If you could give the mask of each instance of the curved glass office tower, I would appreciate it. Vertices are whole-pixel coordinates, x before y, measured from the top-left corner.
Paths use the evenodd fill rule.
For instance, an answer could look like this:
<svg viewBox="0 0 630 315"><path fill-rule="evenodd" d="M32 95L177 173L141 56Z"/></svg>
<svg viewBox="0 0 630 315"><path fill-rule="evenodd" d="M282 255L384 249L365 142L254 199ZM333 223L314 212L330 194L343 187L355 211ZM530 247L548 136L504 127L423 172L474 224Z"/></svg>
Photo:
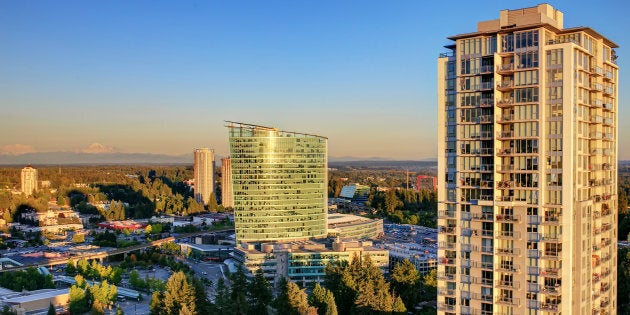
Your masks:
<svg viewBox="0 0 630 315"><path fill-rule="evenodd" d="M235 226L237 242L287 241L323 237L327 235L327 138L319 136L293 132L283 131L273 128L233 122L227 122L229 131L230 156L232 167L232 174L235 216Z"/></svg>

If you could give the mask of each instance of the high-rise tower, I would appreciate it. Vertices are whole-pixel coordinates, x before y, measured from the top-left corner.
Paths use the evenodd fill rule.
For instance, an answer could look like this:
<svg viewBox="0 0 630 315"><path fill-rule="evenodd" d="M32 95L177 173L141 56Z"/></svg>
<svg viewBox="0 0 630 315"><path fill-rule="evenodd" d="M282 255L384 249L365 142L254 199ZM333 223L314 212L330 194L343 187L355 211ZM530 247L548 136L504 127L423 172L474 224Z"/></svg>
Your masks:
<svg viewBox="0 0 630 315"><path fill-rule="evenodd" d="M32 195L38 188L38 171L30 165L28 165L22 169L21 174L21 191L28 196Z"/></svg>
<svg viewBox="0 0 630 315"><path fill-rule="evenodd" d="M232 177L231 162L229 157L221 159L222 169L222 203L223 207L228 208L234 208Z"/></svg>
<svg viewBox="0 0 630 315"><path fill-rule="evenodd" d="M207 148L194 149L194 178L195 182L194 189L194 195L197 202L207 205L210 199L212 194L214 194L214 166L215 162L214 151Z"/></svg>
<svg viewBox="0 0 630 315"><path fill-rule="evenodd" d="M617 186L618 67L616 63L615 43L588 27L563 28L563 14L546 3L530 8L501 11L498 20L478 22L477 31L451 37L450 53L441 55L438 61L438 165L439 256L438 279L438 313L446 314L616 314Z"/></svg>
<svg viewBox="0 0 630 315"><path fill-rule="evenodd" d="M231 166L232 172L234 203L235 227L237 243L246 242L285 241L323 237L327 236L327 138L319 136L279 130L275 128L232 122L228 122Z"/></svg>

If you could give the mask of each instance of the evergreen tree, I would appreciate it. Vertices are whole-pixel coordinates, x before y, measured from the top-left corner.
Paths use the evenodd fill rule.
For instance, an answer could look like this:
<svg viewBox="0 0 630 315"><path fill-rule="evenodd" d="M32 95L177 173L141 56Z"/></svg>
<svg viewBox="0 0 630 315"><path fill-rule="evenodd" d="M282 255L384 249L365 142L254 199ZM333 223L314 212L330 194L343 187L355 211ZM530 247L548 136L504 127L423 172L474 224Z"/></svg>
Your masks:
<svg viewBox="0 0 630 315"><path fill-rule="evenodd" d="M56 311L55 308L52 303L49 304L49 308L47 314L48 315L56 315Z"/></svg>
<svg viewBox="0 0 630 315"><path fill-rule="evenodd" d="M393 291L400 297L405 304L407 308L412 309L419 300L420 284L421 286L420 277L421 277L415 266L407 259L406 259L401 262L396 264L392 272L391 282Z"/></svg>
<svg viewBox="0 0 630 315"><path fill-rule="evenodd" d="M316 283L310 296L309 297L309 304L314 307L318 309L318 315L324 315L326 310L326 289L322 288L319 283Z"/></svg>
<svg viewBox="0 0 630 315"><path fill-rule="evenodd" d="M326 293L326 310L324 314L325 315L336 315L338 314L336 305L334 297L331 291L327 290Z"/></svg>
<svg viewBox="0 0 630 315"><path fill-rule="evenodd" d="M401 297L399 295L395 300L395 301L393 305L393 311L392 309L393 314L397 314L401 315L406 314L407 310L407 309Z"/></svg>
<svg viewBox="0 0 630 315"><path fill-rule="evenodd" d="M225 284L224 280L221 276L217 282L216 292L217 290L217 295L215 299L215 306L218 314L230 315L234 314L231 303L231 293L229 289Z"/></svg>
<svg viewBox="0 0 630 315"><path fill-rule="evenodd" d="M179 314L179 310L181 309L182 305L186 305L189 312L195 313L196 311L195 294L194 289L190 284L183 272L178 271L169 278L166 284L163 301L166 314L175 315Z"/></svg>
<svg viewBox="0 0 630 315"><path fill-rule="evenodd" d="M166 314L164 307L163 298L163 294L158 291L154 291L156 292L153 292L149 307L151 315L162 315Z"/></svg>
<svg viewBox="0 0 630 315"><path fill-rule="evenodd" d="M249 314L254 315L262 315L267 314L267 307L270 303L272 301L273 297L270 284L264 276L262 269L258 269L255 274L254 278L249 282L248 295L248 302L251 307L249 310Z"/></svg>
<svg viewBox="0 0 630 315"><path fill-rule="evenodd" d="M231 289L231 302L232 308L235 313L240 315L244 315L248 313L249 306L247 302L247 285L248 287L247 277L244 270L242 266L239 265L236 272L230 276L232 284Z"/></svg>
<svg viewBox="0 0 630 315"><path fill-rule="evenodd" d="M211 193L207 204L208 208L209 211L215 213L217 212L218 207L218 203L216 197L214 193Z"/></svg>

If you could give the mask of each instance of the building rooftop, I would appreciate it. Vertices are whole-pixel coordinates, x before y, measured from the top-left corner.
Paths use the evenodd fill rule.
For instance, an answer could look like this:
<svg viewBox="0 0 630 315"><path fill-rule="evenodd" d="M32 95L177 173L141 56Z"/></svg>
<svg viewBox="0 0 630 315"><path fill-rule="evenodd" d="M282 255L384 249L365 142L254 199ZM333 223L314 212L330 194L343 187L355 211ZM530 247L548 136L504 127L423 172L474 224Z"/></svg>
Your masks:
<svg viewBox="0 0 630 315"><path fill-rule="evenodd" d="M14 297L9 297L5 300L3 302L7 304L20 304L37 300L46 299L52 298L59 295L68 294L69 289L44 289L40 290L32 291L24 293L19 293L19 295Z"/></svg>

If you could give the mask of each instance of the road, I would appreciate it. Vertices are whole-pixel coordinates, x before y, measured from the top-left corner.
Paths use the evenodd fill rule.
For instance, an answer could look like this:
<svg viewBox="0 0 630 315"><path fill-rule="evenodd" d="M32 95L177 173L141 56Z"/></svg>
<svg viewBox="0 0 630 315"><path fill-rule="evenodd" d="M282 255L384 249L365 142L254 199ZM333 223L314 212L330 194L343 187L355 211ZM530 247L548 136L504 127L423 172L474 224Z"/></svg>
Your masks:
<svg viewBox="0 0 630 315"><path fill-rule="evenodd" d="M109 256L127 253L138 250L154 246L158 246L166 242L172 241L174 240L188 238L209 233L229 231L234 229L232 226L227 228L222 228L214 230L179 234L174 237L169 237L146 243L123 248L111 249L113 250L94 253L89 253L61 259L54 259L39 263L32 264L11 268L4 268L0 269L0 272L23 270L33 267L45 266L48 267L67 264L68 260L91 259L103 259Z"/></svg>

